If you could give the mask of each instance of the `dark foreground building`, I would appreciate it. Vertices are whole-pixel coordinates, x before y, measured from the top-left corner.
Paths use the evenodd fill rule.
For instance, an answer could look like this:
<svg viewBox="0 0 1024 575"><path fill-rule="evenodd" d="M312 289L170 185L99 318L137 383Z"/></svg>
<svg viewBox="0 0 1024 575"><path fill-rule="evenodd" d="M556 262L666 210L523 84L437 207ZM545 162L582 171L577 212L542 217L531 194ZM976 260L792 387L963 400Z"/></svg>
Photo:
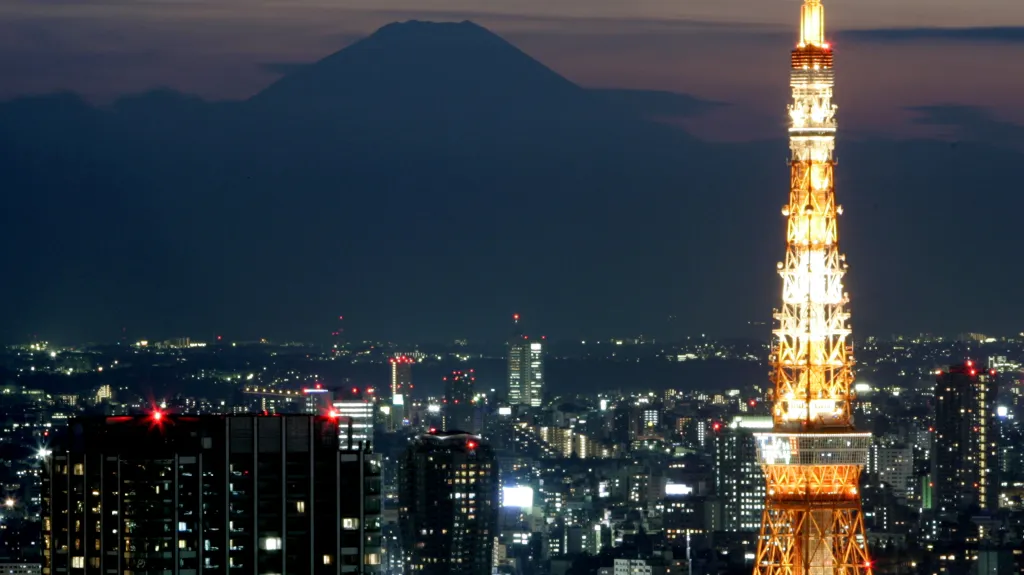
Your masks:
<svg viewBox="0 0 1024 575"><path fill-rule="evenodd" d="M946 371L939 372L936 378L935 396L935 415L932 457L933 506L937 515L955 519L959 513L991 513L999 508L998 422L996 417L997 373L968 360L965 364L952 366Z"/></svg>
<svg viewBox="0 0 1024 575"><path fill-rule="evenodd" d="M123 574L311 574L374 573L380 569L380 461L364 449L340 451L337 424L330 416L176 416L156 412L142 416L71 419L66 435L53 447L43 479L44 573Z"/></svg>
<svg viewBox="0 0 1024 575"><path fill-rule="evenodd" d="M491 573L494 539L497 533L499 476L494 453L478 436L458 431L419 435L405 453L400 470L399 496L402 536L407 573L419 575L486 575Z"/></svg>

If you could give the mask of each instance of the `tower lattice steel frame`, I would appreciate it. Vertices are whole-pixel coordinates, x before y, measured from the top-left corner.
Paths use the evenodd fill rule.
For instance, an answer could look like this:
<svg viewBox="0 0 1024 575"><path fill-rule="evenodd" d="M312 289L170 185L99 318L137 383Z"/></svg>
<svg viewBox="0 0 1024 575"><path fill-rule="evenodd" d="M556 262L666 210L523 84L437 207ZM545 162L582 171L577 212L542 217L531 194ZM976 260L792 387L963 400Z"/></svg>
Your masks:
<svg viewBox="0 0 1024 575"><path fill-rule="evenodd" d="M842 278L846 270L845 257L838 252L837 218L843 211L835 202L833 175L836 125L832 94L834 83L832 47L825 41L824 10L820 0L805 0L802 7L800 43L792 53L791 78L793 102L790 106L791 188L789 202L781 211L788 220L786 260L777 265L783 281L782 307L775 312L777 325L771 359L773 370L773 432L757 435L758 455L766 477L767 494L754 570L755 575L851 575L871 572L858 486L870 443L870 433L856 433L851 415L853 358Z"/></svg>

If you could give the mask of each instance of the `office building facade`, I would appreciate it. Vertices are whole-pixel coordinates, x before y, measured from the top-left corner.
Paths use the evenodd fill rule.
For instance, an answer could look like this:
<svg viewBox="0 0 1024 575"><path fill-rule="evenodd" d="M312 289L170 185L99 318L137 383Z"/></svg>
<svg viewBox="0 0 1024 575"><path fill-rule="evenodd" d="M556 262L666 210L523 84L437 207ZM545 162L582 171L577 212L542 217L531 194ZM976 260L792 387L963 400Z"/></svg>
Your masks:
<svg viewBox="0 0 1024 575"><path fill-rule="evenodd" d="M508 368L508 399L510 404L514 406L541 407L544 393L544 373L543 342L539 340L531 340L525 336L513 338L509 345Z"/></svg>
<svg viewBox="0 0 1024 575"><path fill-rule="evenodd" d="M335 392L331 416L335 417L337 421L341 449L358 449L361 444L372 450L373 445L374 429L375 399L369 390L356 387L339 389Z"/></svg>
<svg viewBox="0 0 1024 575"><path fill-rule="evenodd" d="M722 502L722 522L724 531L756 531L760 528L766 493L764 474L757 457L755 433L773 429L773 419L769 416L737 416L727 425L713 426L715 481L716 493Z"/></svg>
<svg viewBox="0 0 1024 575"><path fill-rule="evenodd" d="M305 574L376 573L379 569L379 461L366 451L340 451L336 421L326 416L178 416L155 412L150 415L72 419L47 458L43 482L44 573L168 573L183 574L274 573Z"/></svg>
<svg viewBox="0 0 1024 575"><path fill-rule="evenodd" d="M406 573L421 575L478 575L491 573L494 543L497 532L500 482L497 463L492 449L481 441L480 436L464 433L440 433L419 435L406 451L401 462L399 492L402 543L405 551Z"/></svg>
<svg viewBox="0 0 1024 575"><path fill-rule="evenodd" d="M933 511L942 516L953 516L964 511L978 511L991 512L997 510L999 493L998 433L996 412L997 380L996 372L969 361L937 373L935 392L935 414L931 474Z"/></svg>

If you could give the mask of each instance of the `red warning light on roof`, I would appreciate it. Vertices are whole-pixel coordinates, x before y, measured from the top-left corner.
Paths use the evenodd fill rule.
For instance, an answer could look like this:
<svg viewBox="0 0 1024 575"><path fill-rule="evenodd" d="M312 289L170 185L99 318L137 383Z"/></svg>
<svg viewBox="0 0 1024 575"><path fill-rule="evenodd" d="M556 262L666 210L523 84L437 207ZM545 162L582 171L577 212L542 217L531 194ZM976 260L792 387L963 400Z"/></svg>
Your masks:
<svg viewBox="0 0 1024 575"><path fill-rule="evenodd" d="M520 315L517 313L513 315L513 317L514 321L518 321L520 319Z"/></svg>
<svg viewBox="0 0 1024 575"><path fill-rule="evenodd" d="M973 366L973 361L971 360L967 360L966 365L969 367Z"/></svg>
<svg viewBox="0 0 1024 575"><path fill-rule="evenodd" d="M160 410L154 410L151 415L153 420L158 422L162 420L163 414Z"/></svg>
<svg viewBox="0 0 1024 575"><path fill-rule="evenodd" d="M477 447L477 443L473 441L468 441L467 444L467 448L471 449L475 449Z"/></svg>
<svg viewBox="0 0 1024 575"><path fill-rule="evenodd" d="M328 412L328 417L334 419L338 417L338 412L333 409Z"/></svg>
<svg viewBox="0 0 1024 575"><path fill-rule="evenodd" d="M433 434L437 432L437 430L435 427L431 427L430 429L429 427L429 433Z"/></svg>
<svg viewBox="0 0 1024 575"><path fill-rule="evenodd" d="M714 422L712 425L712 430L717 431L721 430L722 426L723 425L719 422Z"/></svg>

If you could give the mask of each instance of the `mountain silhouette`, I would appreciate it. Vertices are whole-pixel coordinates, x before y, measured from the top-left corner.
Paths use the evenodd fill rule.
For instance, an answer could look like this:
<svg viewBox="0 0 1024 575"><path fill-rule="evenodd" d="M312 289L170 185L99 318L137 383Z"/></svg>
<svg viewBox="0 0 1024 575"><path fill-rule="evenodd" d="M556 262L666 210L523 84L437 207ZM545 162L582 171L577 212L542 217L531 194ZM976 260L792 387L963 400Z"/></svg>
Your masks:
<svg viewBox="0 0 1024 575"><path fill-rule="evenodd" d="M766 320L779 292L773 263L782 257L783 222L778 213L788 186L784 130L776 141L730 144L705 142L650 118L691 116L718 104L673 94L583 89L472 22L392 24L319 62L290 68L282 78L244 102L209 102L166 89L122 98L108 106L95 106L70 93L29 97L0 104L0 180L5 190L2 256L9 278L1 287L6 307L0 336L11 341L37 332L58 340L112 339L124 328L141 339L176 335L314 338L331 330L332 318L343 312L349 333L401 339L504 338L503 316L520 311L553 335L585 338L668 328L666 317L674 314L687 333L742 334L747 322ZM974 278L1000 266L1015 245L1013 217L1023 200L1001 192L1013 181L1018 152L966 143L953 148L941 142L851 141L839 140L838 194L847 211L840 228L850 260L855 330L948 329L1013 328L1021 317L985 317L990 306L1013 309L1014 294L1001 282L976 282ZM985 251L964 240L985 236ZM953 263L963 273L937 273ZM965 292L976 296L951 307Z"/></svg>

